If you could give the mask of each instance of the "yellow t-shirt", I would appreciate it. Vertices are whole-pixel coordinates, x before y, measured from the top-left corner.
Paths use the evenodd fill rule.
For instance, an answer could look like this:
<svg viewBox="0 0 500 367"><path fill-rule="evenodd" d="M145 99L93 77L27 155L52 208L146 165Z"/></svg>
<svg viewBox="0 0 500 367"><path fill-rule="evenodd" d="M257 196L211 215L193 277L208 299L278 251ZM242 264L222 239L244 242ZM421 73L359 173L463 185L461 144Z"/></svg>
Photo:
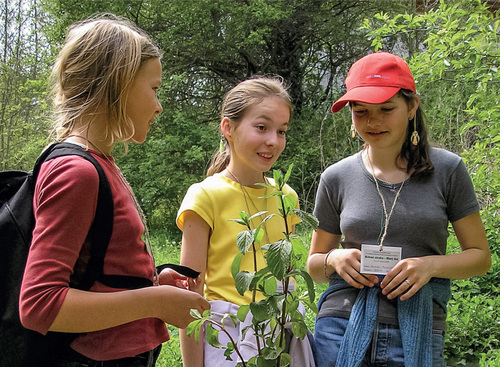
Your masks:
<svg viewBox="0 0 500 367"><path fill-rule="evenodd" d="M262 219L273 213L278 213L278 198L274 196L266 199L262 197L271 192L270 188L255 188L244 187L245 195L239 184L220 174L207 177L204 181L192 185L183 200L177 216L177 225L182 231L184 224L184 215L186 211L191 210L197 213L210 226L211 230L208 246L207 263L205 278L205 293L207 300L222 300L234 303L238 305L251 303L251 292L247 291L243 297L236 291L234 279L231 274L231 264L239 251L236 245L236 239L239 232L248 228L231 220L240 218L239 213L244 210L252 215L262 211L267 211L261 217L253 220L252 229L255 229ZM284 237L285 227L283 218L278 215L267 221L265 225L266 232L260 244L273 243ZM243 257L240 269L254 272L252 248ZM264 250L257 250L257 265L258 269L265 267ZM287 219L289 230L301 220L294 215ZM284 193L292 195L296 199L298 208L298 197L295 191L289 186L285 186ZM270 183L274 184L273 179L268 179ZM200 247L206 245L200 243Z"/></svg>

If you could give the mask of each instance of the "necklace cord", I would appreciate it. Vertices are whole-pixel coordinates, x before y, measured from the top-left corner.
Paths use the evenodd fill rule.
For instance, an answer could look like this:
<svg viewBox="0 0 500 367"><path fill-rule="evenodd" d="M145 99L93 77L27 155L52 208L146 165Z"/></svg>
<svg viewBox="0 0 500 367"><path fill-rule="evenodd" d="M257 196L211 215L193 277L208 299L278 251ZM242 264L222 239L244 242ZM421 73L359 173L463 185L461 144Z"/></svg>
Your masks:
<svg viewBox="0 0 500 367"><path fill-rule="evenodd" d="M381 198L384 215L381 222L381 233L378 239L379 251L383 251L383 243L387 233L389 222L394 210L397 201L404 185L408 177L405 174L405 178L396 194L389 214L388 215L385 200L380 190L377 178L375 176L373 167L368 151L366 153L370 168L370 172L375 182L376 188L380 198Z"/></svg>

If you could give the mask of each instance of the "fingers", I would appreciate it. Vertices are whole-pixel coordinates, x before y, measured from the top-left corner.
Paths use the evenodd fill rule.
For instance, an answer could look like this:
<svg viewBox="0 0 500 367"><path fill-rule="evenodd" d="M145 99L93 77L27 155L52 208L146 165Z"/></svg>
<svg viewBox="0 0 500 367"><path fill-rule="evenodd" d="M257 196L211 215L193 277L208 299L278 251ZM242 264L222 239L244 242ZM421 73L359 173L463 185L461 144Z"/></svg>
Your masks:
<svg viewBox="0 0 500 367"><path fill-rule="evenodd" d="M371 274L364 274L360 273L361 263L360 264L361 256L361 251L354 249L342 249L334 251L329 257L328 260L329 265L333 266L337 274L341 276L347 283L356 288L360 289L366 286L373 287L378 281L378 276Z"/></svg>
<svg viewBox="0 0 500 367"><path fill-rule="evenodd" d="M393 299L399 296L402 301L408 299L416 293L422 286L417 284L419 282L412 282L409 278L405 278L405 275L401 274L391 280L382 290L382 294L387 295L387 299Z"/></svg>
<svg viewBox="0 0 500 367"><path fill-rule="evenodd" d="M393 299L399 296L401 300L406 300L413 296L418 290L428 282L431 276L425 259L421 258L409 258L401 261L386 275L381 283L382 293L388 297L388 299Z"/></svg>

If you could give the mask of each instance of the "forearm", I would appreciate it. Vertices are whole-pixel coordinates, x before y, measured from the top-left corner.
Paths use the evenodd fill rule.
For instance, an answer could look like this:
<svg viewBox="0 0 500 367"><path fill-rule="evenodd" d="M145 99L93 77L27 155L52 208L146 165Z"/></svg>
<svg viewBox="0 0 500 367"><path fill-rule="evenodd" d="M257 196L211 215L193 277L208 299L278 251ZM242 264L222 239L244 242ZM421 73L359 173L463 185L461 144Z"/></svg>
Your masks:
<svg viewBox="0 0 500 367"><path fill-rule="evenodd" d="M325 277L325 269L324 265L325 261L326 253L317 253L309 255L307 263L308 272L315 283L320 284L330 281L329 278ZM327 275L331 275L335 270L328 265L326 271Z"/></svg>
<svg viewBox="0 0 500 367"><path fill-rule="evenodd" d="M157 318L167 323L180 328L186 327L193 319L190 315L190 309L197 309L201 314L210 307L208 302L197 293L171 286L165 285L132 290L107 293L87 292L74 289L70 289L54 321L49 329L50 331L71 332L88 332L101 330L146 318Z"/></svg>
<svg viewBox="0 0 500 367"><path fill-rule="evenodd" d="M157 303L155 300L155 286L141 289L107 293L100 293L83 291L75 289L69 290L59 312L49 330L63 332L89 332L106 329L140 319L152 317L159 317L155 311Z"/></svg>
<svg viewBox="0 0 500 367"><path fill-rule="evenodd" d="M187 336L187 332L186 329L180 329L179 332L181 351L182 359L184 367L203 367L204 359L203 351L204 343L204 337L203 332L200 331L199 340L197 344L193 334L191 337Z"/></svg>
<svg viewBox="0 0 500 367"><path fill-rule="evenodd" d="M489 269L491 265L491 257L489 251L476 248L470 248L460 253L445 255L429 256L427 260L431 261L432 276L436 277L452 279L464 279L485 274Z"/></svg>

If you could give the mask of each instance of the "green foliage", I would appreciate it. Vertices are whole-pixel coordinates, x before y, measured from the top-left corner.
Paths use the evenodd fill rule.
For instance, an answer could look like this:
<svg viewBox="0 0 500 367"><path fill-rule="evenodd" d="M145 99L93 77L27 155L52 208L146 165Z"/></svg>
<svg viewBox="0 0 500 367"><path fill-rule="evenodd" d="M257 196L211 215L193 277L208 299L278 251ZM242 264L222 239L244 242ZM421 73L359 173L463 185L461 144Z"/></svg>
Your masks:
<svg viewBox="0 0 500 367"><path fill-rule="evenodd" d="M248 291L252 292L252 302L247 305L241 305L236 315L226 314L221 322L212 320L210 310L201 315L194 309L191 314L196 319L188 327L188 335L194 334L197 339L202 326L206 323L206 341L215 348L227 348L219 343L218 335L221 330L232 340L225 355L230 356L233 350L237 352L243 366L287 366L290 362L290 356L285 351L284 339L285 325L290 322L293 336L303 339L308 331L304 317L298 310L300 301L305 304L314 312L318 312L315 305L315 293L313 281L305 270L304 260L307 256L307 250L303 241L291 232L291 228L287 221L294 215L298 215L309 230L315 229L318 223L315 217L303 211L296 209L296 200L290 195L284 194L283 189L292 174L292 164L284 175L276 169L273 173L275 184L260 184L273 190L265 198L276 197L279 205L279 212L267 215L256 228L252 228L251 220L267 213L261 212L252 215L244 211L240 213L240 218L232 220L247 228L238 234L236 242L239 252L235 257L231 269L237 292L242 296ZM224 320L230 320L236 326L237 320L244 321L250 310L252 315L252 327L256 340L258 354L248 361L243 361L239 352L237 341L233 340L225 328ZM261 245L265 228L263 224L273 216L280 216L284 221L286 230L284 237L273 243ZM241 257L251 249L256 264L257 251L265 250L266 267L260 269L255 267L253 272L240 271ZM301 277L306 285L307 292L289 287L296 277ZM257 293L262 294L265 298L257 302ZM280 283L281 289L277 288Z"/></svg>
<svg viewBox="0 0 500 367"><path fill-rule="evenodd" d="M459 365L468 361L477 361L494 351L500 349L500 293L498 287L492 284L491 291L487 293L483 292L475 286L471 281L454 281L452 288L452 298L449 305L447 322L448 328L445 338L445 342L448 347L446 355L449 363Z"/></svg>

